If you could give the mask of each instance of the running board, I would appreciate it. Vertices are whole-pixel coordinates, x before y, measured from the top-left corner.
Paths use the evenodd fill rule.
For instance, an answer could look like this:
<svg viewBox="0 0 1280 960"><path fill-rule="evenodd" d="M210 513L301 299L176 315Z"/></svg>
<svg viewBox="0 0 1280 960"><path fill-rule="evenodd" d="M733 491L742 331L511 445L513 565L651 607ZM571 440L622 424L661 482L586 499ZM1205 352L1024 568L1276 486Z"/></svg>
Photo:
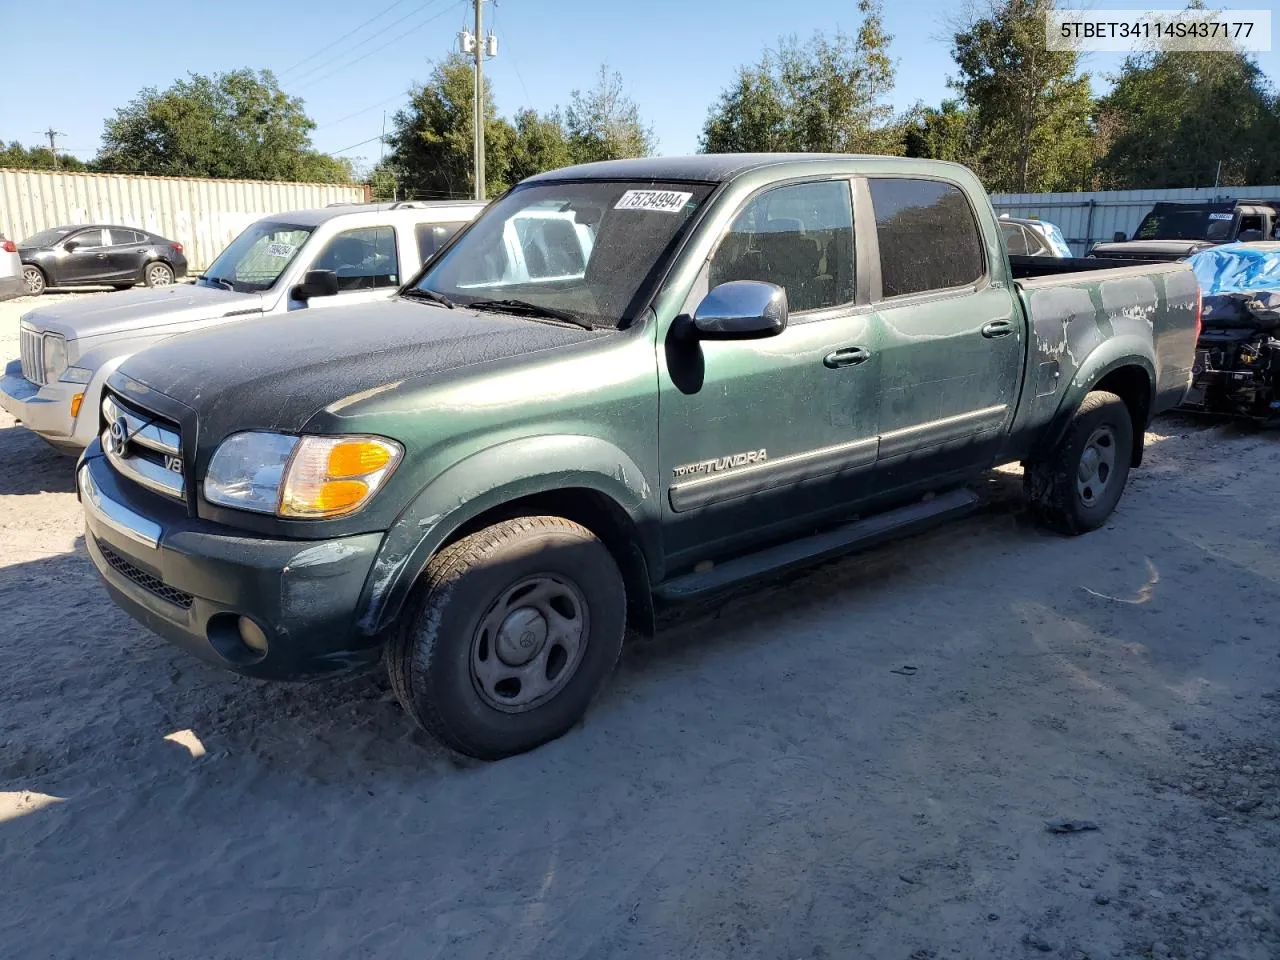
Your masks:
<svg viewBox="0 0 1280 960"><path fill-rule="evenodd" d="M688 600L723 589L743 581L779 574L788 570L867 547L972 511L980 502L978 495L964 488L855 521L818 534L781 544L719 564L708 570L679 576L657 587L654 594L660 600L672 602Z"/></svg>

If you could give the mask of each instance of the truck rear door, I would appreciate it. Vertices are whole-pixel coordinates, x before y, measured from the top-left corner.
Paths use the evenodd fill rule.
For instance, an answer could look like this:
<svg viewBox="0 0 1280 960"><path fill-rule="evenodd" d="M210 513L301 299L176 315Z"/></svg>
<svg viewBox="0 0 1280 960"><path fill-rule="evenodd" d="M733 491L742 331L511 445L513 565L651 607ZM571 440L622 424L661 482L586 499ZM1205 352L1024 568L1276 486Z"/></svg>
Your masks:
<svg viewBox="0 0 1280 960"><path fill-rule="evenodd" d="M875 219L874 237L879 271L871 277L871 296L881 326L878 492L990 465L995 459L1016 407L1025 354L1026 324L1002 257L995 262L974 207L961 186L939 179L904 177L870 177L863 182Z"/></svg>

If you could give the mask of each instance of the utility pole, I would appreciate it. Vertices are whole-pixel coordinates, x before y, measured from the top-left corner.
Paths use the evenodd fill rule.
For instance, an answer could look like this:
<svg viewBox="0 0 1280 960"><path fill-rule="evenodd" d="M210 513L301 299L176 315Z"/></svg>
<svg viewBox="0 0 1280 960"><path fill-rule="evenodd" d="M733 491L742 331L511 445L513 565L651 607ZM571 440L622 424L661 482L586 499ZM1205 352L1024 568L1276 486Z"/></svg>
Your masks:
<svg viewBox="0 0 1280 960"><path fill-rule="evenodd" d="M486 55L491 58L497 55L497 37L491 33L486 39L483 32L483 0L474 0L474 35L464 30L460 35L460 45L463 53L473 55L475 72L473 98L473 165L475 186L474 199L485 200L485 103L483 79L483 63Z"/></svg>
<svg viewBox="0 0 1280 960"><path fill-rule="evenodd" d="M56 151L56 137L64 134L56 130L51 126L45 131L41 133L48 138L53 158L53 166L56 171L59 167L58 155Z"/></svg>

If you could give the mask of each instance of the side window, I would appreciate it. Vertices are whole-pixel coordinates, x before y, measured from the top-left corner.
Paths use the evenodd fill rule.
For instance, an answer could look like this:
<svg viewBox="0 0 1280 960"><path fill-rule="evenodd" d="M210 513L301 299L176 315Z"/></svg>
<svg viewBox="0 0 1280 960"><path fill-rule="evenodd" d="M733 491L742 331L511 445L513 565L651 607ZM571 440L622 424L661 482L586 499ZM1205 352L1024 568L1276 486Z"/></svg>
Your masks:
<svg viewBox="0 0 1280 960"><path fill-rule="evenodd" d="M1044 256L1051 254L1039 233L1032 229L1023 226L1028 253L1033 256Z"/></svg>
<svg viewBox="0 0 1280 960"><path fill-rule="evenodd" d="M141 236L133 231L116 228L105 231L107 246L128 246L140 244L145 242Z"/></svg>
<svg viewBox="0 0 1280 960"><path fill-rule="evenodd" d="M876 220L881 266L882 296L886 298L971 284L984 276L984 258L980 234L972 211L962 191L952 184L931 180L900 178L873 178L868 181Z"/></svg>
<svg viewBox="0 0 1280 960"><path fill-rule="evenodd" d="M466 222L452 222L450 223L419 223L415 225L415 234L418 246L420 262L424 263L433 255L456 233L464 226Z"/></svg>
<svg viewBox="0 0 1280 960"><path fill-rule="evenodd" d="M750 200L733 222L719 244L709 267L710 287L734 280L755 280L775 283L786 290L789 309L795 313L838 306L854 300L854 237L850 184L845 180L832 180L783 186L767 190Z"/></svg>
<svg viewBox="0 0 1280 960"><path fill-rule="evenodd" d="M81 249L94 248L98 248L107 245L104 241L105 230L96 229L79 232L68 238L68 240L73 240Z"/></svg>
<svg viewBox="0 0 1280 960"><path fill-rule="evenodd" d="M1005 222L1000 225L1005 240L1009 255L1026 255L1028 251L1026 239L1021 227L1015 224Z"/></svg>
<svg viewBox="0 0 1280 960"><path fill-rule="evenodd" d="M340 233L331 238L316 258L311 269L330 270L337 275L339 292L347 292L397 286L399 282L397 251L394 229L389 225L351 229Z"/></svg>

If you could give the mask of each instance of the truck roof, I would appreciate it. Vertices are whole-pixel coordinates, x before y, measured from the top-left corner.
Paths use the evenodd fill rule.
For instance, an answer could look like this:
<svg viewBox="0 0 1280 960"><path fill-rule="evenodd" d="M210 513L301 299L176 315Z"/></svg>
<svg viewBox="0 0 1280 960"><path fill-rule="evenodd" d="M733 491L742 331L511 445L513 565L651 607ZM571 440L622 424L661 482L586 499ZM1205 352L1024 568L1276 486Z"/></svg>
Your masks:
<svg viewBox="0 0 1280 960"><path fill-rule="evenodd" d="M777 167L780 175L799 171L808 164L837 161L874 163L879 168L902 169L903 173L919 174L930 168L938 171L964 168L958 164L942 161L872 155L820 153L743 153L739 154L707 154L600 161L561 168L530 177L525 182L549 182L561 180L590 179L726 182L753 171L768 167Z"/></svg>

